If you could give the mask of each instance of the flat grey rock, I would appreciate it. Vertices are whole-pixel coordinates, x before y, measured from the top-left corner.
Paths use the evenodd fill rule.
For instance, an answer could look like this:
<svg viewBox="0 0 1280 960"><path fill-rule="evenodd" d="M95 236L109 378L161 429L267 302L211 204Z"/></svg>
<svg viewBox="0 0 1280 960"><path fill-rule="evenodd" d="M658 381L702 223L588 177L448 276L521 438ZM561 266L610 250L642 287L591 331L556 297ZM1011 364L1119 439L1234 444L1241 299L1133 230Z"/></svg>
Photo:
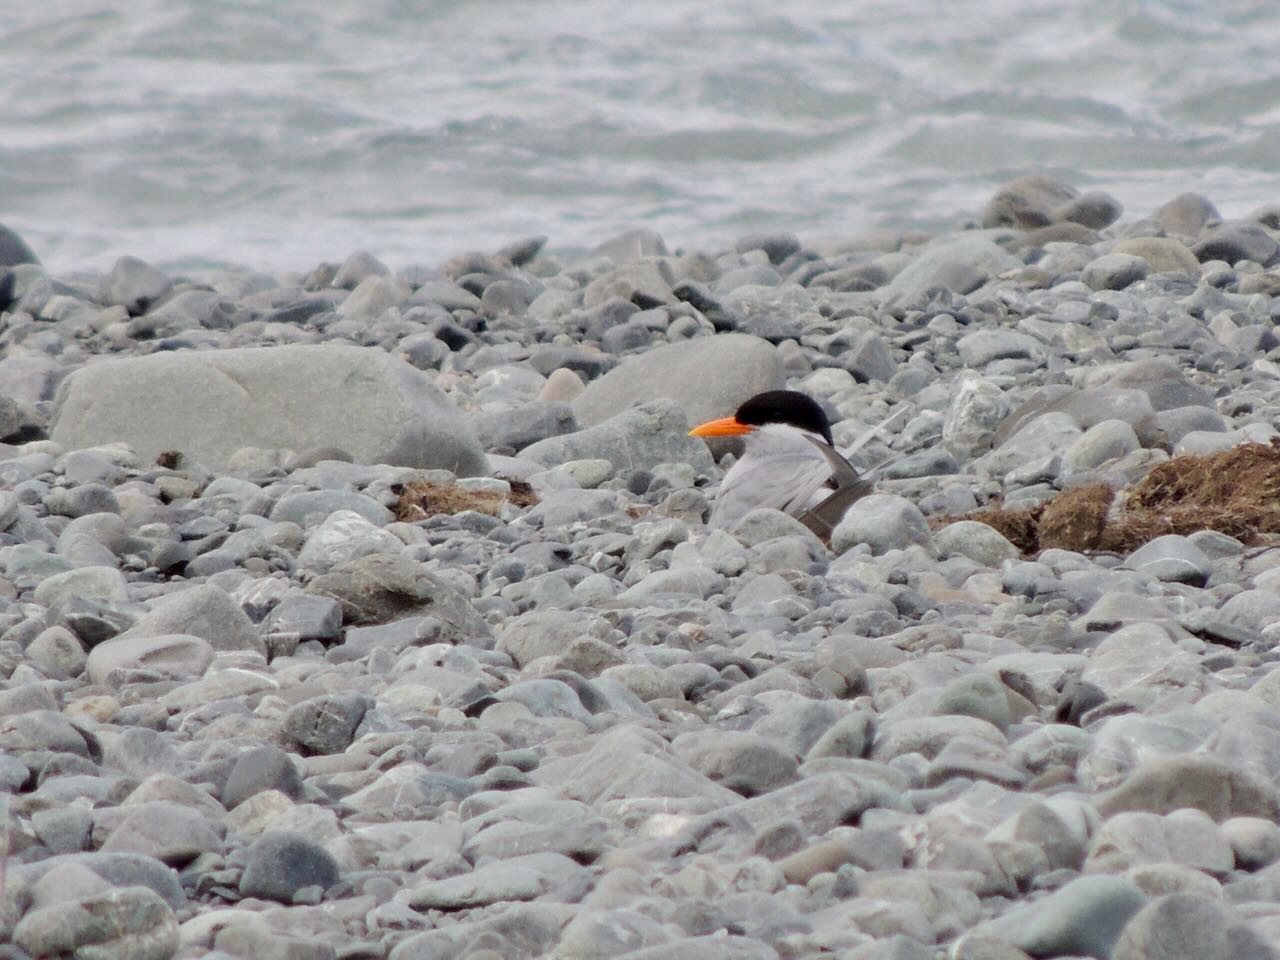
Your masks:
<svg viewBox="0 0 1280 960"><path fill-rule="evenodd" d="M1106 875L1081 877L1042 899L1011 911L983 925L983 930L1035 956L1071 956L1110 957L1114 946L1128 922L1147 903L1147 898L1131 881Z"/></svg>
<svg viewBox="0 0 1280 960"><path fill-rule="evenodd" d="M1175 893L1151 902L1134 916L1115 944L1111 960L1175 960L1192 957L1208 960L1271 960L1275 955L1274 949L1229 906L1211 897L1189 893Z"/></svg>
<svg viewBox="0 0 1280 960"><path fill-rule="evenodd" d="M588 870L564 855L552 852L543 852L514 857L489 863L463 875L421 884L408 892L407 902L416 909L455 909L483 906L498 902L531 900L541 898L562 899L569 903L580 897L592 884Z"/></svg>
<svg viewBox="0 0 1280 960"><path fill-rule="evenodd" d="M264 651L263 643L255 627L243 610L225 591L208 584L190 586L166 597L118 637L124 639L170 635L191 635L206 641L215 651L248 650Z"/></svg>
<svg viewBox="0 0 1280 960"><path fill-rule="evenodd" d="M486 473L485 459L465 419L430 379L403 361L375 349L327 345L154 354L146 357L104 360L79 369L63 384L51 437L68 449L119 441L128 443L144 461L176 449L193 459L216 467L245 445L300 450L327 445L347 450L360 462L449 469L462 476Z"/></svg>
<svg viewBox="0 0 1280 960"><path fill-rule="evenodd" d="M182 679L202 676L212 661L215 653L213 645L200 637L187 634L166 634L144 635L137 634L128 636L122 635L97 644L88 654L86 665L88 676L95 684L111 686L113 671L122 671L125 677L134 671L153 672L167 678Z"/></svg>
<svg viewBox="0 0 1280 960"><path fill-rule="evenodd" d="M72 954L105 958L136 958L140 960L167 960L176 952L179 942L178 923L170 907L155 893L145 887L130 886L111 890L68 904L61 904L30 912L21 919L13 930L14 942L32 956L47 957Z"/></svg>

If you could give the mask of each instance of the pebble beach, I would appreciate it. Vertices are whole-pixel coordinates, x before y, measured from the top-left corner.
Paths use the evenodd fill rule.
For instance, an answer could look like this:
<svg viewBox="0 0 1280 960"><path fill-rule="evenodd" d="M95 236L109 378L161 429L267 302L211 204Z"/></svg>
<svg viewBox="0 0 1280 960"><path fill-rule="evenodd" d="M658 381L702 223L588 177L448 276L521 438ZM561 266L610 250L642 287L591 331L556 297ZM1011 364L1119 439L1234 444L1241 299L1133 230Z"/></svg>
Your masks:
<svg viewBox="0 0 1280 960"><path fill-rule="evenodd" d="M0 958L422 960L935 960L1271 958L1280 948L1280 541L1267 529L1162 533L1130 549L1021 548L974 513L1032 508L1091 484L1123 493L1170 460L1274 443L1280 414L1280 206L1225 220L1208 197L1186 192L1153 209L1126 209L1123 197L1038 175L1010 180L954 231L883 230L812 245L790 231L748 234L723 249L691 249L643 228L570 256L543 237L391 269L374 250L284 273L235 269L181 276L125 255L106 271L49 273L16 232L0 234ZM894 417L853 459L879 479L824 543L789 515L760 509L729 531L704 524L733 450L686 434L758 392L786 387L809 393L830 413L838 449Z"/></svg>

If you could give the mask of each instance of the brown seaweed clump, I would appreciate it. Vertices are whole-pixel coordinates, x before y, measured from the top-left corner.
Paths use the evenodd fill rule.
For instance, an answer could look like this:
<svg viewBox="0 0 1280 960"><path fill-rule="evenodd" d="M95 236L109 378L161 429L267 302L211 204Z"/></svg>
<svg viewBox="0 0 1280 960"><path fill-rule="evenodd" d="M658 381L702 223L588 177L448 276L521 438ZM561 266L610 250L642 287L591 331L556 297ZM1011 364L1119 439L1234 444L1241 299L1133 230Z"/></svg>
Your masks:
<svg viewBox="0 0 1280 960"><path fill-rule="evenodd" d="M1178 456L1156 466L1138 482L1117 492L1101 483L1070 489L1034 508L1017 510L991 509L943 519L938 526L961 520L976 520L990 525L1026 554L1049 548L1127 552L1164 534L1189 534L1199 530L1215 530L1252 545L1268 534L1280 534L1280 443L1246 443L1207 456Z"/></svg>
<svg viewBox="0 0 1280 960"><path fill-rule="evenodd" d="M1069 489L1044 504L1037 525L1039 549L1057 548L1079 552L1098 548L1104 534L1110 508L1115 498L1115 492L1107 483L1095 483Z"/></svg>
<svg viewBox="0 0 1280 960"><path fill-rule="evenodd" d="M397 521L416 522L438 514L454 514L469 510L495 517L505 501L523 509L539 503L533 488L522 480L506 479L511 488L509 496L497 491L469 490L455 483L438 484L423 480L403 484L393 511Z"/></svg>

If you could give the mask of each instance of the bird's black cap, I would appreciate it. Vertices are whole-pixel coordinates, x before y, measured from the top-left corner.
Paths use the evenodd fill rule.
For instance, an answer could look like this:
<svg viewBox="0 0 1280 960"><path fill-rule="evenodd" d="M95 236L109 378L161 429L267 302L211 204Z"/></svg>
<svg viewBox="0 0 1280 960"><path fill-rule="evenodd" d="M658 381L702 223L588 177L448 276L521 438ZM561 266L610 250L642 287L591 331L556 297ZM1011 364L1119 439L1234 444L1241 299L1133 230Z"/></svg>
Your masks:
<svg viewBox="0 0 1280 960"><path fill-rule="evenodd" d="M736 412L734 419L743 424L754 426L764 426L770 424L784 424L808 431L823 437L828 445L834 446L829 419L821 406L806 394L789 390L776 390L758 394L743 403Z"/></svg>

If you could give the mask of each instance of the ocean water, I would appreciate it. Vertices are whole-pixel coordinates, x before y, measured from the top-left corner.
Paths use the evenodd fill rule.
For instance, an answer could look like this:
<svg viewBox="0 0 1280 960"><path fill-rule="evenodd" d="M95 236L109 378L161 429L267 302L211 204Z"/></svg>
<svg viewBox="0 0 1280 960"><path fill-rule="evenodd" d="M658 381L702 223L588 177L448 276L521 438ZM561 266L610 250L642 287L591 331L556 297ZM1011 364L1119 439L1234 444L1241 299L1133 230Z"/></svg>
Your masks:
<svg viewBox="0 0 1280 960"><path fill-rule="evenodd" d="M0 4L0 220L19 231L52 270L99 269L128 253L174 269L234 264L274 270L303 270L365 248L393 266L436 262L463 249L490 249L526 235L548 234L553 247L588 247L630 227L649 226L675 246L715 248L752 229L789 229L816 243L884 226L949 227L977 214L996 185L1019 174L1043 170L1115 194L1133 219L1186 189L1206 193L1228 217L1280 200L1280 3L1269 0L741 0L565 0L328 0L49 0Z"/></svg>

